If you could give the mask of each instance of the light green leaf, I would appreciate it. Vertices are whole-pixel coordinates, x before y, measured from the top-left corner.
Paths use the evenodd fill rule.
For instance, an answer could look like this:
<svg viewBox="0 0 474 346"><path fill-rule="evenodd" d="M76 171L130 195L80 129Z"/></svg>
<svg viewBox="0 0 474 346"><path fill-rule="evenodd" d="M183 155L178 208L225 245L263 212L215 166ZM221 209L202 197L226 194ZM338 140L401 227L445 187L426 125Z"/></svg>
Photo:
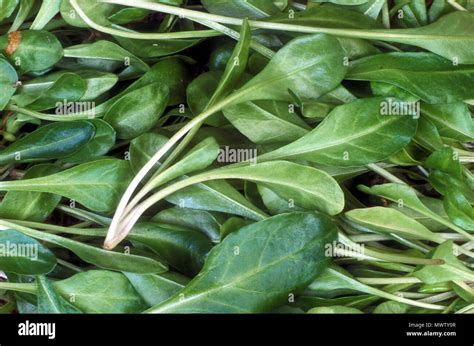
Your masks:
<svg viewBox="0 0 474 346"><path fill-rule="evenodd" d="M46 314L59 313L81 313L81 311L76 308L58 294L57 295L56 291L54 287L45 276L37 276L36 281L36 287L38 303L37 302L38 313Z"/></svg>
<svg viewBox="0 0 474 346"><path fill-rule="evenodd" d="M349 167L360 166L383 160L405 147L415 134L417 123L413 116L382 115L381 108L389 100L382 98L369 98L355 101L335 108L323 121L320 125L306 135L292 143L259 157L259 160L289 159L293 160L297 159L306 160L321 164L342 167ZM377 143L377 149L374 148L374 143ZM388 136L392 140L385 140Z"/></svg>
<svg viewBox="0 0 474 346"><path fill-rule="evenodd" d="M132 176L128 161L112 159L104 159L91 162L85 163L58 173L43 177L16 181L4 181L0 182L0 190L7 191L26 191L43 192L57 194L75 200L91 210L105 212L113 210L116 206L120 197L131 180Z"/></svg>

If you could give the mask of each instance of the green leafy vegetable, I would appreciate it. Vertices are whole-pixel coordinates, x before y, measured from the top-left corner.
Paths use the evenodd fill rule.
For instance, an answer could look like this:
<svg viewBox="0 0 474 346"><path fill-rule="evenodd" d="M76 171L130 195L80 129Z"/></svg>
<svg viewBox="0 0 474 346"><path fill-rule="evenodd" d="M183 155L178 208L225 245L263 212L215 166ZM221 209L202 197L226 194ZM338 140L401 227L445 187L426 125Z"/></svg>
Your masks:
<svg viewBox="0 0 474 346"><path fill-rule="evenodd" d="M326 244L334 240L336 235L335 226L330 219L321 214L292 213L280 215L248 226L230 234L223 242L212 250L201 273L180 292L184 299L176 295L147 311L156 313L197 312L257 312L266 311L284 302L290 293L298 291L310 282L327 266L328 260L321 251ZM273 276L285 273L283 280L265 280ZM288 239L285 243L276 240ZM290 241L296 237L298 241Z"/></svg>
<svg viewBox="0 0 474 346"><path fill-rule="evenodd" d="M52 271L56 265L57 261L55 255L47 248L34 239L16 231L11 229L6 229L2 227L0 231L0 249L1 253L0 260L1 269L6 271L24 275L35 275L46 274Z"/></svg>
<svg viewBox="0 0 474 346"><path fill-rule="evenodd" d="M0 313L189 313L396 314L467 313L474 311L474 153L474 5L469 0L190 0L99 0L0 0L0 305Z"/></svg>

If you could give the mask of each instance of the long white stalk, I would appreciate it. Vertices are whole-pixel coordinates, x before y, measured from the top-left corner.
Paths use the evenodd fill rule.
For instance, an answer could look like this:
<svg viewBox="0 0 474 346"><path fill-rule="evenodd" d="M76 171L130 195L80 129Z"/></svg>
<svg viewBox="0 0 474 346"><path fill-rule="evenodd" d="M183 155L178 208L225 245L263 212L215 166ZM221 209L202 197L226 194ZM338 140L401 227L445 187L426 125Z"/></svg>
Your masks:
<svg viewBox="0 0 474 346"><path fill-rule="evenodd" d="M253 28L305 33L325 33L337 36L378 40L384 41L388 41L406 38L406 34L402 33L387 32L386 30L373 30L369 31L365 30L328 28L279 23L265 21L249 20L248 23ZM223 16L177 7L156 3L139 0L99 0L100 2L147 9L154 11L166 13L175 15L193 20L196 19L212 21L223 24L241 26L244 19ZM410 34L410 39L430 39L429 35L418 35Z"/></svg>
<svg viewBox="0 0 474 346"><path fill-rule="evenodd" d="M183 127L174 135L169 140L166 144L162 146L158 152L151 158L137 174L132 181L123 195L118 205L110 226L109 231L105 240L104 245L104 249L112 249L117 244L118 234L120 232L119 227L122 216L128 203L134 192L140 183L145 177L154 167L158 162L169 150L173 148L176 143L190 131L193 127L198 126L207 118L231 103L240 96L237 92L227 98L211 107L193 119Z"/></svg>

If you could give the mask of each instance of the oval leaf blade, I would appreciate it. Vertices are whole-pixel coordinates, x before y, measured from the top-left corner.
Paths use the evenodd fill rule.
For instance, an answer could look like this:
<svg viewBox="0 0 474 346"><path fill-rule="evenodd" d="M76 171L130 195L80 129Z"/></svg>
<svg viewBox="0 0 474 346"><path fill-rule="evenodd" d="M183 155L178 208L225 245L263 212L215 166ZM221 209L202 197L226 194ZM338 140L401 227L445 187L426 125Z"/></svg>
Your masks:
<svg viewBox="0 0 474 346"><path fill-rule="evenodd" d="M325 245L335 240L337 232L335 225L328 217L321 214L305 213L293 213L280 215L247 226L227 236L224 241L211 251L203 269L182 291L161 304L148 310L153 313L200 313L233 312L244 313L268 311L286 300L289 293L303 289L319 274L327 267L330 259L323 254Z"/></svg>

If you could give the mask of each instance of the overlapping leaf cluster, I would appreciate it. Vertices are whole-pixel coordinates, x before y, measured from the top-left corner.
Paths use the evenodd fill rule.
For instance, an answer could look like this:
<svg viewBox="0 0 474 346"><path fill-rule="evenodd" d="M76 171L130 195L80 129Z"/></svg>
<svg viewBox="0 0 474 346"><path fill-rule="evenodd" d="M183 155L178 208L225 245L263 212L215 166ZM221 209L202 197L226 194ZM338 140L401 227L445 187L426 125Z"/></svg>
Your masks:
<svg viewBox="0 0 474 346"><path fill-rule="evenodd" d="M0 113L2 117L0 161L0 301L0 312L77 313L255 313L260 312L311 313L462 313L474 310L474 177L472 172L474 128L472 113L474 99L474 9L469 1L381 0L139 0L5 0L0 5Z"/></svg>

